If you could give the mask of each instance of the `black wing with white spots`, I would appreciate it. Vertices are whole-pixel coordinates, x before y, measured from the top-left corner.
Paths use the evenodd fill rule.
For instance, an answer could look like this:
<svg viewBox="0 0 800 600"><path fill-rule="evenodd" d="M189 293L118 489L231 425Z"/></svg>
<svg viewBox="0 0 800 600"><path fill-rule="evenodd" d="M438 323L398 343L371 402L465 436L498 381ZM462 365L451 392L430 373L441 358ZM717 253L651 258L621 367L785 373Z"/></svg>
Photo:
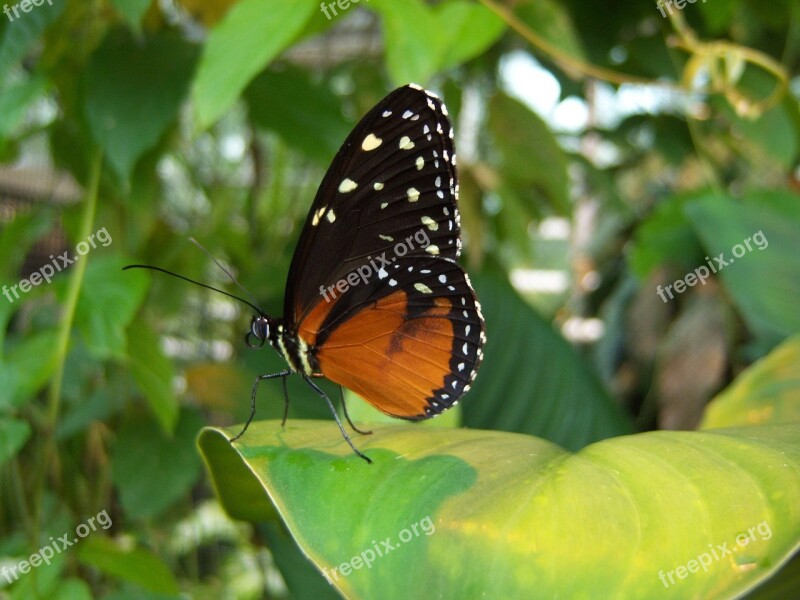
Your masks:
<svg viewBox="0 0 800 600"><path fill-rule="evenodd" d="M366 273L365 265L382 266L382 261L407 260L413 257L438 257L456 259L460 253L460 227L456 201L458 190L452 128L444 105L437 96L412 84L395 90L374 107L357 125L338 152L319 188L301 235L290 269L285 298L284 318L297 325L328 295L339 295L335 286L360 268ZM374 270L366 279L377 283L386 268ZM355 297L341 299L352 309L358 304Z"/></svg>

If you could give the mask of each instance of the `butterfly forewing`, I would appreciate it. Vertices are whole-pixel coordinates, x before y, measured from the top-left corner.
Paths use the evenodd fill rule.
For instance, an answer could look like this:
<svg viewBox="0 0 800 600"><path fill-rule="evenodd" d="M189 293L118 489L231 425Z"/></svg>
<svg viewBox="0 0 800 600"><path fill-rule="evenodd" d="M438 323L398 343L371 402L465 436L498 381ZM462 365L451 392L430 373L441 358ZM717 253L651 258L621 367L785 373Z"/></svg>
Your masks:
<svg viewBox="0 0 800 600"><path fill-rule="evenodd" d="M451 126L443 104L436 96L412 84L395 90L371 110L358 124L338 152L320 186L301 235L290 269L285 298L284 317L293 316L295 323L300 323L322 298L320 287L329 288L363 265L378 265L377 256L387 259L402 253L409 256L426 254L457 258L460 252L459 217L456 207L457 184ZM415 234L421 239L428 238L431 242L423 247L413 240Z"/></svg>

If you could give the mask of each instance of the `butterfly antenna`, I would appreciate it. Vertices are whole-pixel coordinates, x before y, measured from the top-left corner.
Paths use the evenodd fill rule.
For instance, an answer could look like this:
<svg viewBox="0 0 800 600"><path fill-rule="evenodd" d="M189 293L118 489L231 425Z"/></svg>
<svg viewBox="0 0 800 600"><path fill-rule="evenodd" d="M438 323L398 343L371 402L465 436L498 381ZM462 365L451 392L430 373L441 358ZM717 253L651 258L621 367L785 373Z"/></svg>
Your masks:
<svg viewBox="0 0 800 600"><path fill-rule="evenodd" d="M219 261L199 242L194 237L189 237L189 240L194 244L208 256L230 279L236 285L249 297L253 304L256 304L257 302L253 295L242 285L230 271ZM263 311L259 311L262 315L263 315Z"/></svg>
<svg viewBox="0 0 800 600"><path fill-rule="evenodd" d="M158 271L194 284L214 291L237 300L251 307L261 316L265 316L264 311L259 308L256 304L252 303L245 299L225 291L176 273L157 266L140 264L125 265L122 270L135 269L145 269Z"/></svg>

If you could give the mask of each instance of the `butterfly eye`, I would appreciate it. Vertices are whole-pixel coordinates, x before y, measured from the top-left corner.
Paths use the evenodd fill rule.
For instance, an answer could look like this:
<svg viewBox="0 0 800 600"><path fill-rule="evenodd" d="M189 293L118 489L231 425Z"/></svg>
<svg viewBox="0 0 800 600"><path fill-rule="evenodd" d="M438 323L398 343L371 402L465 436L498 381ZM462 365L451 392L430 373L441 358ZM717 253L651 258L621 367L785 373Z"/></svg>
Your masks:
<svg viewBox="0 0 800 600"><path fill-rule="evenodd" d="M269 336L269 321L265 316L260 315L258 316L254 316L251 322L251 330L246 334L245 341L247 346L253 348L258 348L262 347ZM253 337L254 338L260 341L257 343L252 342Z"/></svg>

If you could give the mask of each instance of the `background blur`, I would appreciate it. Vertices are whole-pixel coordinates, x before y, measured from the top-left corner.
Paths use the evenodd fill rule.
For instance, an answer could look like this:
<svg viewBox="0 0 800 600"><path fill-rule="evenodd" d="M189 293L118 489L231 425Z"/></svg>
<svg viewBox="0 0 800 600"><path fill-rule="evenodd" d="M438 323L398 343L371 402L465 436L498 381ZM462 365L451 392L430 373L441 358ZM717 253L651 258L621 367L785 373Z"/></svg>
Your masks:
<svg viewBox="0 0 800 600"><path fill-rule="evenodd" d="M682 5L629 0L605 4L567 1L369 0L322 3L294 0L74 0L6 3L0 19L0 383L0 567L12 565L104 510L111 521L17 581L0 575L0 598L173 598L181 591L195 598L326 598L335 594L305 560L277 522L256 526L228 520L214 498L193 441L202 425L243 422L254 376L284 368L275 352L244 347L250 312L228 298L158 274L120 270L131 261L154 264L237 293L225 275L187 239L193 236L230 269L270 314L280 314L286 275L301 225L328 164L356 120L392 89L411 80L436 91L447 103L456 130L465 256L487 318L486 359L471 393L437 425L518 431L547 438L571 450L611 436L651 429L693 429L701 423L707 403L746 367L800 329L798 258L800 153L800 3L787 0L711 0ZM292 381L290 418L331 418L325 406L299 382ZM262 385L257 419L279 418L283 409L278 383ZM697 276L720 255L728 265L699 282ZM354 399L352 412L367 420L373 415Z"/></svg>

